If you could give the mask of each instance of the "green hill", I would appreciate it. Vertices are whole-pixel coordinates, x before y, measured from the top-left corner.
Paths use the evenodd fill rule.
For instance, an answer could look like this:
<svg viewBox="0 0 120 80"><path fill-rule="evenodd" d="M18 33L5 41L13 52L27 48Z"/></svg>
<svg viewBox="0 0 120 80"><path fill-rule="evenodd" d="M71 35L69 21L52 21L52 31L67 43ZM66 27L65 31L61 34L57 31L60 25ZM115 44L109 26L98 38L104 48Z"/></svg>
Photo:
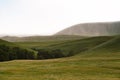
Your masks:
<svg viewBox="0 0 120 80"><path fill-rule="evenodd" d="M53 50L58 49L62 51L65 56L69 56L67 55L71 56L74 55L79 54L79 56L90 57L111 57L115 56L116 57L120 57L120 36L103 36L99 37L93 37L84 39L76 40L69 41L61 43L49 45L43 48L49 50Z"/></svg>
<svg viewBox="0 0 120 80"><path fill-rule="evenodd" d="M100 37L94 37L82 39L74 40L57 41L54 41L50 42L52 41L36 42L20 42L16 43L19 44L19 45L27 48L31 48L35 50L36 49L37 51L40 50L38 51L43 50L41 51L45 50L46 51L40 53L51 53L49 54L45 54L48 55L53 54L54 56L54 51L57 51L55 52L63 55L61 57L73 56L74 55L79 54L79 56L84 57L99 57L99 56L103 57L101 56L105 57L109 56L120 55L119 53L120 51L120 47L119 47L120 45L119 40L120 42L120 37L118 36L119 37L113 36L102 36ZM49 52L46 52L47 51Z"/></svg>
<svg viewBox="0 0 120 80"><path fill-rule="evenodd" d="M48 49L55 49L53 48L61 49L66 52L68 51L68 52L72 50L76 52L75 55L77 52L77 55L70 57L56 59L40 60L17 60L6 62L0 63L0 79L5 80L120 80L120 56L119 56L115 54L119 53L120 48L119 45L120 45L119 40L120 38L118 37L92 37L94 38L90 38L79 40L77 40L60 43L49 44L43 47L43 48ZM81 51L80 47L81 48L83 49L85 48L86 50ZM33 44L32 42L31 46ZM24 45L23 43L22 45Z"/></svg>
<svg viewBox="0 0 120 80"><path fill-rule="evenodd" d="M44 47L42 48L39 46L33 48L38 49L44 49L49 51L50 50L60 50L64 56L71 56L82 52L87 51L93 48L94 47L95 47L103 43L108 41L114 37L102 36L104 37L95 37L83 39L77 40L68 41L60 43L55 43L47 46L47 45ZM52 52L51 53L52 55Z"/></svg>
<svg viewBox="0 0 120 80"><path fill-rule="evenodd" d="M117 37L113 37L115 38L108 40L110 41L107 41L99 45L88 51L82 54L86 57L118 57L119 59L120 55L120 37L119 36Z"/></svg>
<svg viewBox="0 0 120 80"><path fill-rule="evenodd" d="M25 48L23 48L13 43L5 41L0 39L0 61L5 61L17 59L34 59L36 54L33 50Z"/></svg>
<svg viewBox="0 0 120 80"><path fill-rule="evenodd" d="M41 48L51 45L58 44L70 41L72 40L61 40L63 41L59 40L61 41L57 40L59 41L49 41L35 42L13 42L16 44L22 46L20 47L29 48L33 48L38 47L36 48Z"/></svg>
<svg viewBox="0 0 120 80"><path fill-rule="evenodd" d="M18 47L22 49L26 49L30 51L34 51L32 49L25 47L21 46L18 44L11 42L10 42L0 39L0 45L5 45L11 47Z"/></svg>
<svg viewBox="0 0 120 80"><path fill-rule="evenodd" d="M7 41L0 39L0 45L5 45L12 46L16 46L16 45Z"/></svg>

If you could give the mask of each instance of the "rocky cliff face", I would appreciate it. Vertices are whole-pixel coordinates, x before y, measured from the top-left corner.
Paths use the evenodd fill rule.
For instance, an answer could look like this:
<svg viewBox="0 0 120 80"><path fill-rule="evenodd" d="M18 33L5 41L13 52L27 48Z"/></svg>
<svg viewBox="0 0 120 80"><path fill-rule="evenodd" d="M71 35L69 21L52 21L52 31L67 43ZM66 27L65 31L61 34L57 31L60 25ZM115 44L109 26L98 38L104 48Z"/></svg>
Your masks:
<svg viewBox="0 0 120 80"><path fill-rule="evenodd" d="M73 35L88 36L107 36L116 35L120 35L120 22L102 22L104 23L101 22L99 23L88 23L75 25L66 29L65 29L61 31L54 35Z"/></svg>

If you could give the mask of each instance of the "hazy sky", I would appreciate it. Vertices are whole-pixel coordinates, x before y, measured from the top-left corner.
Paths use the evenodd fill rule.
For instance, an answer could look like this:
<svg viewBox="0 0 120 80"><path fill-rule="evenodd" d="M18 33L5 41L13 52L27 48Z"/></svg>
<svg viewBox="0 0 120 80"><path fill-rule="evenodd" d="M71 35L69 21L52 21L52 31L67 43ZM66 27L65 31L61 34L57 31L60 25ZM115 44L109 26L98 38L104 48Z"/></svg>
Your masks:
<svg viewBox="0 0 120 80"><path fill-rule="evenodd" d="M0 35L6 34L7 35L51 35L55 33L72 25L80 23L90 22L94 22L113 21L120 21L120 0L0 0Z"/></svg>

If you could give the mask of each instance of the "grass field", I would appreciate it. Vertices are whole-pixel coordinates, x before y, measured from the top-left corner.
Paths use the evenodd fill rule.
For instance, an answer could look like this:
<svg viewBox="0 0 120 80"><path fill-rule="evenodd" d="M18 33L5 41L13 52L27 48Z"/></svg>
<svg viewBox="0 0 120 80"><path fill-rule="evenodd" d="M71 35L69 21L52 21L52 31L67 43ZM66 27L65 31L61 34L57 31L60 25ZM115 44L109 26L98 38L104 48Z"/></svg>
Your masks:
<svg viewBox="0 0 120 80"><path fill-rule="evenodd" d="M70 57L56 59L38 60L16 60L5 62L0 62L0 80L120 80L120 45L119 40L120 42L120 37L96 37L94 38L90 38L81 40L77 40L65 42L58 42L60 43L55 42L51 43L52 42L38 43L30 43L23 42L22 44L18 43L20 46L28 48L35 47L54 48L58 48L62 49L66 51L73 50L77 50L77 55ZM79 52L79 48L81 48L82 47L87 48L86 51L82 52Z"/></svg>
<svg viewBox="0 0 120 80"><path fill-rule="evenodd" d="M120 59L118 58L107 58L109 57L103 58L88 58L73 57L69 58L54 59L48 60L17 60L6 62L4 62L0 63L0 79L3 80L120 80Z"/></svg>
<svg viewBox="0 0 120 80"><path fill-rule="evenodd" d="M36 42L13 42L16 44L22 46L20 47L29 48L33 48L34 47L41 48L51 45L63 43L71 40L64 40L62 41L48 41Z"/></svg>
<svg viewBox="0 0 120 80"><path fill-rule="evenodd" d="M75 40L71 40L57 41L51 41L37 42L16 42L14 43L24 48L35 48L42 49L40 48L48 50L51 49L49 50L55 49L59 49L64 53L62 54L67 55L72 52L72 53L77 54L77 53L89 50L97 46L98 45L108 41L113 38L115 37L108 37L104 36L106 37L98 37L88 38Z"/></svg>
<svg viewBox="0 0 120 80"><path fill-rule="evenodd" d="M0 45L5 45L11 47L18 47L22 49L26 49L30 51L33 51L33 50L28 47L25 47L15 43L10 42L0 39ZM35 52L36 51L34 51L34 52Z"/></svg>

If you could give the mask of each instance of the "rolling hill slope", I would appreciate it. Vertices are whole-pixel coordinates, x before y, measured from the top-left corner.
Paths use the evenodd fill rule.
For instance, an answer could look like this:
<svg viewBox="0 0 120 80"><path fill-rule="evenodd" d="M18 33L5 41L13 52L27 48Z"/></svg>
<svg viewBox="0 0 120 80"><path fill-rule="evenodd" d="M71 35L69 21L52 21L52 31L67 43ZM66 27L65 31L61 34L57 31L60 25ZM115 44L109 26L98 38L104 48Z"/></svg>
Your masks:
<svg viewBox="0 0 120 80"><path fill-rule="evenodd" d="M65 56L70 56L78 54L81 56L96 57L94 56L99 57L101 54L101 58L103 55L103 57L115 55L114 53L118 54L119 56L120 49L120 45L119 40L120 42L120 37L118 36L119 37L115 36L102 36L100 37L94 37L82 39L74 40L63 41L61 42L62 41L58 42L53 42L55 41L51 42L45 41L44 43L42 42L21 42L16 44L20 44L18 45L23 46L27 48L42 49L47 50L45 51L57 50L61 50L62 54ZM52 52L51 53L52 55Z"/></svg>
<svg viewBox="0 0 120 80"><path fill-rule="evenodd" d="M66 29L63 30L55 34L56 35L72 35L87 36L109 36L116 35L120 35L120 22L98 22L96 23L87 23L75 25Z"/></svg>
<svg viewBox="0 0 120 80"><path fill-rule="evenodd" d="M30 49L24 48L21 47L13 43L5 41L0 39L0 61L7 61L17 59L34 59L35 58L36 52Z"/></svg>
<svg viewBox="0 0 120 80"><path fill-rule="evenodd" d="M7 41L0 39L0 45L5 45L12 46L16 46L16 45Z"/></svg>
<svg viewBox="0 0 120 80"><path fill-rule="evenodd" d="M110 40L99 45L88 51L82 54L86 57L116 57L120 58L120 37L118 37L120 36L116 37Z"/></svg>
<svg viewBox="0 0 120 80"><path fill-rule="evenodd" d="M103 36L105 37L95 37L83 39L78 40L74 40L61 43L49 45L42 48L40 47L33 47L37 49L53 50L57 50L57 49L62 51L62 52L65 56L69 56L67 55L71 56L79 53L80 52L88 51L88 50L92 49L92 48L97 46L103 43L108 41L114 37L108 36L110 37L106 36Z"/></svg>
<svg viewBox="0 0 120 80"><path fill-rule="evenodd" d="M120 44L119 42L120 38L118 37L92 37L94 38L90 38L79 40L75 40L73 41L56 44L49 45L46 47L50 48L51 47L52 49L56 47L57 48L58 48L70 51L71 50L76 50L80 53L76 53L78 54L72 57L62 58L57 59L39 60L15 60L7 62L0 62L0 79L5 80L46 80L120 80L120 56L116 55L114 55L115 52L119 53L120 48L119 50ZM82 48L80 47L87 48L86 52L83 54L84 53L79 52L79 48ZM91 51L96 51L96 53L91 53ZM101 54L100 56L97 54ZM107 54L105 53L108 52ZM83 43L85 44L82 44ZM72 49L73 48L75 49ZM112 51L114 52L111 52Z"/></svg>

